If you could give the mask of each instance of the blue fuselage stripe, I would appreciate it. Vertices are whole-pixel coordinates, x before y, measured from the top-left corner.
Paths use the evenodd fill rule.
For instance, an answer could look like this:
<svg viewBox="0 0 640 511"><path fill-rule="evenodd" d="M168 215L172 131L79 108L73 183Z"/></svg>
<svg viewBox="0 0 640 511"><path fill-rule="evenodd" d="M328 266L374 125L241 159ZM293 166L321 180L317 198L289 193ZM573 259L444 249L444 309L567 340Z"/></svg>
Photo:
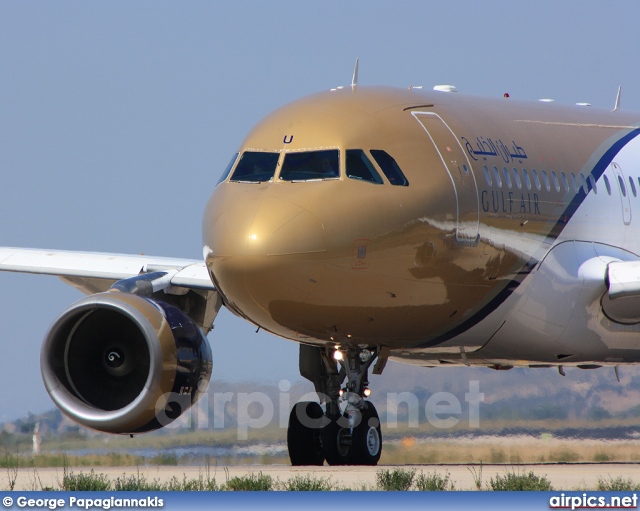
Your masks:
<svg viewBox="0 0 640 511"><path fill-rule="evenodd" d="M445 333L419 346L423 348L435 346L463 333L477 324L484 319L499 307L524 280L527 275L535 268L539 261L537 258L531 257L519 272L517 276L506 284L502 290L474 315ZM640 134L640 127L626 134L611 145L598 161L591 172L596 183L616 156L624 146ZM567 224L587 197L587 193L580 187L578 192L567 206L552 228L547 237L551 243L558 238ZM591 186L589 182L589 192L591 192Z"/></svg>

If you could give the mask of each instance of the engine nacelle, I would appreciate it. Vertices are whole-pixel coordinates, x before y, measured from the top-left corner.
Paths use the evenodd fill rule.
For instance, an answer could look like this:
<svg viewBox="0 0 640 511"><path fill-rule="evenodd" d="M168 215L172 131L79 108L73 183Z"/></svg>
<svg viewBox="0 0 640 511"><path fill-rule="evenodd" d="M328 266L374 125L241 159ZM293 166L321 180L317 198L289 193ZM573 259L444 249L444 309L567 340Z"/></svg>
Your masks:
<svg viewBox="0 0 640 511"><path fill-rule="evenodd" d="M64 311L48 330L41 352L41 371L46 388L56 405L69 417L80 424L104 432L125 434L151 431L165 426L177 418L194 403L207 388L212 369L211 349L205 336L195 323L175 306L128 293L106 292L85 297Z"/></svg>

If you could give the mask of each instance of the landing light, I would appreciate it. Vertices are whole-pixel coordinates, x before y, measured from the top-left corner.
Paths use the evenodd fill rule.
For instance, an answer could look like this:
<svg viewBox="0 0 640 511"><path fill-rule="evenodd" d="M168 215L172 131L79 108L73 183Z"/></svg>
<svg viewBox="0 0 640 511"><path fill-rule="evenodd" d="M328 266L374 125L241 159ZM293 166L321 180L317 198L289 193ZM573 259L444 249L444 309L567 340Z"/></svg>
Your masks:
<svg viewBox="0 0 640 511"><path fill-rule="evenodd" d="M365 388L363 392L363 393L365 397L369 397L371 394L371 390L369 388Z"/></svg>
<svg viewBox="0 0 640 511"><path fill-rule="evenodd" d="M341 351L336 350L333 355L335 360L339 361L343 359L343 355Z"/></svg>
<svg viewBox="0 0 640 511"><path fill-rule="evenodd" d="M249 238L250 239L254 241L257 240L257 234L252 234L248 236Z"/></svg>

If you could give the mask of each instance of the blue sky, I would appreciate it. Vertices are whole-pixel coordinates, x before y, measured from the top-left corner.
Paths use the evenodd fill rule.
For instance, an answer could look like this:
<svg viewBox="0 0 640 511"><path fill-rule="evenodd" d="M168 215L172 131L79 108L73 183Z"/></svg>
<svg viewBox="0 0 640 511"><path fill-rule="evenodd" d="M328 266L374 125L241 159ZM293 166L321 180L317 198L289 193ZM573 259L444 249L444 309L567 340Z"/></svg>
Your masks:
<svg viewBox="0 0 640 511"><path fill-rule="evenodd" d="M0 2L0 22L0 245L147 254L201 258L201 220L203 207L225 165L250 128L269 111L300 96L350 82L355 57L360 57L360 83L398 86L455 84L461 92L528 99L553 98L562 103L589 102L596 106L613 107L617 86L623 85L622 108L640 110L640 72L637 35L640 5L637 1L507 1L388 2L371 0L346 2L159 2ZM1 274L0 287L3 356L0 365L0 421L53 407L40 380L39 353L42 338L54 318L81 295L55 278ZM255 334L252 326L223 312L210 339L214 352L214 375L226 380L297 378L297 345L263 333Z"/></svg>

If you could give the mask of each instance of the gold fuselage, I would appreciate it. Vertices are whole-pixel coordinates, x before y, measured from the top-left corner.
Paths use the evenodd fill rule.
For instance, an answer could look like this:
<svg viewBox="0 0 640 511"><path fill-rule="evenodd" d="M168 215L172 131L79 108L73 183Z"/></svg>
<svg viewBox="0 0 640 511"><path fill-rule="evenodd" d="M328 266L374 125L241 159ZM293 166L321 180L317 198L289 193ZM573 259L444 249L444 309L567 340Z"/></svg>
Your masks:
<svg viewBox="0 0 640 511"><path fill-rule="evenodd" d="M453 93L357 87L319 93L286 105L266 117L249 133L238 151L280 152L279 170L285 154L296 151L340 149L340 179L303 182L281 181L277 174L266 183L221 182L215 189L204 213L203 240L206 264L229 309L278 336L313 344L384 346L397 350L433 346L472 326L502 302L536 264L555 239L574 198L569 193L560 198L545 191L513 186L495 191L486 185L482 169L523 167L581 173L588 172L588 162L610 138L629 132L637 117L578 107L562 107L504 99L488 100ZM393 156L409 181L409 186L392 186L386 178L379 184L346 178L343 155L346 149L383 149ZM449 128L461 146L453 148L459 161L446 160L452 144L438 147L438 141L429 136L415 113L436 114ZM472 168L467 182L455 184L456 172L463 163ZM459 240L458 231L464 224L476 229L476 239Z"/></svg>

